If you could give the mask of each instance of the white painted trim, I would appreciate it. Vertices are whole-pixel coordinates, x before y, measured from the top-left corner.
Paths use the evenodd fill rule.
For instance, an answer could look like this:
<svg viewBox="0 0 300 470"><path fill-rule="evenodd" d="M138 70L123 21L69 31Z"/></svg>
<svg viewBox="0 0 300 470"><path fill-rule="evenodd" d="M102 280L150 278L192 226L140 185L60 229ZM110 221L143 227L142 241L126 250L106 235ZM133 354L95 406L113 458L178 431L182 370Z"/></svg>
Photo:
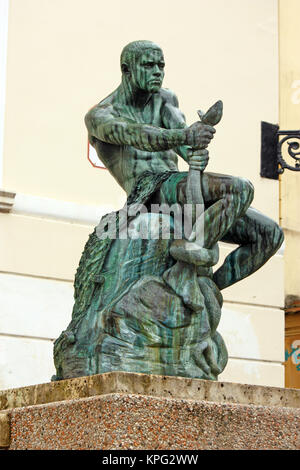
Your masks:
<svg viewBox="0 0 300 470"><path fill-rule="evenodd" d="M41 197L16 193L15 200L11 213L14 214L27 215L42 218L60 220L74 223L97 226L102 216L116 209L112 206L101 205L97 206L87 205Z"/></svg>
<svg viewBox="0 0 300 470"><path fill-rule="evenodd" d="M4 128L5 108L6 86L6 76L7 54L8 25L8 20L9 0L0 0L0 189L3 184L3 158L4 136Z"/></svg>
<svg viewBox="0 0 300 470"><path fill-rule="evenodd" d="M277 255L283 256L284 255L285 247L285 241L284 241L279 249L276 254Z"/></svg>
<svg viewBox="0 0 300 470"><path fill-rule="evenodd" d="M275 256L281 256L281 258L284 254L285 248L285 242L284 240L281 246L277 252L276 251ZM222 247L229 247L227 246L229 245L224 242L219 242L221 248ZM236 245L237 248L237 245L231 244L231 246L233 249Z"/></svg>
<svg viewBox="0 0 300 470"><path fill-rule="evenodd" d="M48 219L60 220L72 223L97 226L102 216L118 209L111 205L98 205L100 206L86 205L48 198L17 193L15 197L11 211L12 214L26 215ZM285 247L285 242L284 242L276 254L276 255L283 256ZM220 242L220 246L228 247L228 243Z"/></svg>

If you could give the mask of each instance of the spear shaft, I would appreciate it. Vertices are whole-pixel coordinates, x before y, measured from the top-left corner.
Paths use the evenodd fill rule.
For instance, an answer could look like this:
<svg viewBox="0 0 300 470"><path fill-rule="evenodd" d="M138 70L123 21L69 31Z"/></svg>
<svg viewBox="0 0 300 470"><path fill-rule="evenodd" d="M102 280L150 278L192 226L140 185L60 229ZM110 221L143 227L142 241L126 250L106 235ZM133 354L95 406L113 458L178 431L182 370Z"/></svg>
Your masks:
<svg viewBox="0 0 300 470"><path fill-rule="evenodd" d="M192 226L194 225L195 221L196 214L195 205L201 205L204 211L204 202L202 190L202 175L203 171L190 168L188 174L186 188L186 196L187 204L193 204L192 215ZM198 113L201 122L208 125L214 126L221 120L223 112L223 105L222 101L217 101L205 114L199 110ZM189 237L192 234L188 234Z"/></svg>

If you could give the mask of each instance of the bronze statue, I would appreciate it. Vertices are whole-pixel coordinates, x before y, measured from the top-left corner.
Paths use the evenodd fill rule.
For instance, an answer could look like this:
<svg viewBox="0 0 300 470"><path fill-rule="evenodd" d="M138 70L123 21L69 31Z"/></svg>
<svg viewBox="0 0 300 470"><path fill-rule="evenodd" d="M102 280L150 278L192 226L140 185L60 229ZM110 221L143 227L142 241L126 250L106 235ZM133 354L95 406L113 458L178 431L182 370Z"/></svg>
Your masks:
<svg viewBox="0 0 300 470"><path fill-rule="evenodd" d="M108 227L112 221L120 222L122 211L104 216L86 244L75 279L75 302L71 324L55 343L56 380L116 370L216 379L226 365L228 356L224 342L216 330L221 315L222 297L220 291L255 272L277 251L283 240L282 230L274 221L250 207L254 192L252 184L246 179L204 171L209 159L207 148L215 133L215 127L222 115L222 102L217 102L206 115L200 113L201 120L187 127L183 113L179 110L177 97L172 91L162 88L165 66L163 53L159 46L149 41L137 41L126 45L121 54L122 82L116 90L87 113L85 120L90 142L95 148L100 158L128 196L126 207L132 227L137 228L146 221L152 221L161 229L168 222L173 229L170 239L145 237L133 239L120 236L121 230L113 238ZM174 217L165 209L175 205L191 207L191 231L183 230L182 237L174 237ZM219 240L239 246L227 256L221 267L213 274L213 267L218 261L218 244ZM177 165L178 155L189 163L189 172L179 172ZM129 212L137 204L147 208L147 213ZM194 224L200 222L202 233L201 242ZM152 207L160 207L159 214ZM197 214L197 205L203 206Z"/></svg>

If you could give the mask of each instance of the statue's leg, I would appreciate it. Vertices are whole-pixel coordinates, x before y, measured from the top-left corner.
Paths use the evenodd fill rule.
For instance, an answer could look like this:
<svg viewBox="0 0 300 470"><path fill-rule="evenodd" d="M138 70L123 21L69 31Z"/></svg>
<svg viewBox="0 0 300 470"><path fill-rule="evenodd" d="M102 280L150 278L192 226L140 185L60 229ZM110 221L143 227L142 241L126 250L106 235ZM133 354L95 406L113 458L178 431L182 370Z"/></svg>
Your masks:
<svg viewBox="0 0 300 470"><path fill-rule="evenodd" d="M202 185L202 190L205 206L205 210L201 217L203 219L199 225L203 230L201 230L201 244L204 248L211 249L218 241L222 239L236 220L246 213L253 199L254 193L253 185L246 179L225 175L206 172L201 175ZM169 206L176 202L183 206L187 204L186 197L186 188L187 178L186 174L178 173L163 183L160 189L152 198L151 203L167 203ZM179 181L172 181L175 179L179 177Z"/></svg>
<svg viewBox="0 0 300 470"><path fill-rule="evenodd" d="M284 239L283 232L276 222L261 213L253 208L249 208L244 216L240 217L231 227L221 241L241 245L228 255L223 264L214 274L214 280L219 289L223 289L250 275L260 268L270 257L274 255L281 245Z"/></svg>
<svg viewBox="0 0 300 470"><path fill-rule="evenodd" d="M254 189L250 181L246 179L225 175L210 173L204 173L202 176L202 188L205 206L205 211L203 215L204 219L204 248L212 248L218 241L222 239L237 219L244 215L253 200L254 193Z"/></svg>
<svg viewBox="0 0 300 470"><path fill-rule="evenodd" d="M210 255L214 257L215 251L214 249L218 241L224 237L235 221L245 214L252 201L254 193L254 189L251 183L246 179L226 175L210 173L204 173L202 176L202 192L204 200L205 210L197 219L198 228L196 229L195 238L188 240L175 240L171 248L171 253L174 258L189 262L187 260L194 256L195 264L201 266L200 261ZM155 196L155 201L163 202L169 204L173 204L175 200L182 205L187 204L186 197L186 191L187 175L178 173L172 177L175 181L168 180L161 186L160 190ZM199 254L199 264L193 250L197 250L197 246L203 248Z"/></svg>

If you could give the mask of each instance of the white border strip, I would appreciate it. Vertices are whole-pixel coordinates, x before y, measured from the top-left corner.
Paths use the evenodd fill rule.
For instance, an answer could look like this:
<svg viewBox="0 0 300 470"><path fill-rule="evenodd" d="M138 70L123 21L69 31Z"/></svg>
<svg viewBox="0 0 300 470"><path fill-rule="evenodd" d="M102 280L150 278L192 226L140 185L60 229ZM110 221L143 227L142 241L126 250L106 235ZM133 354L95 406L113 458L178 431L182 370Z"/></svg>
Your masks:
<svg viewBox="0 0 300 470"><path fill-rule="evenodd" d="M70 202L57 200L50 198L41 197L17 193L15 199L13 207L11 211L12 214L26 215L41 218L59 220L74 223L88 225L97 225L104 214L117 210L113 206L105 205L94 206L92 205L86 205Z"/></svg>
<svg viewBox="0 0 300 470"><path fill-rule="evenodd" d="M2 187L3 181L3 158L4 136L4 129L5 107L6 85L6 77L7 55L8 26L8 22L9 0L0 0L0 188Z"/></svg>
<svg viewBox="0 0 300 470"><path fill-rule="evenodd" d="M101 217L108 213L117 210L113 205L101 205L97 206L91 205L85 205L71 202L36 196L17 193L14 200L12 208L10 212L12 214L24 215L48 219L59 220L71 223L96 226L100 221ZM284 242L276 254L276 255L283 256L285 247L285 242ZM221 247L228 247L228 244L219 241Z"/></svg>

